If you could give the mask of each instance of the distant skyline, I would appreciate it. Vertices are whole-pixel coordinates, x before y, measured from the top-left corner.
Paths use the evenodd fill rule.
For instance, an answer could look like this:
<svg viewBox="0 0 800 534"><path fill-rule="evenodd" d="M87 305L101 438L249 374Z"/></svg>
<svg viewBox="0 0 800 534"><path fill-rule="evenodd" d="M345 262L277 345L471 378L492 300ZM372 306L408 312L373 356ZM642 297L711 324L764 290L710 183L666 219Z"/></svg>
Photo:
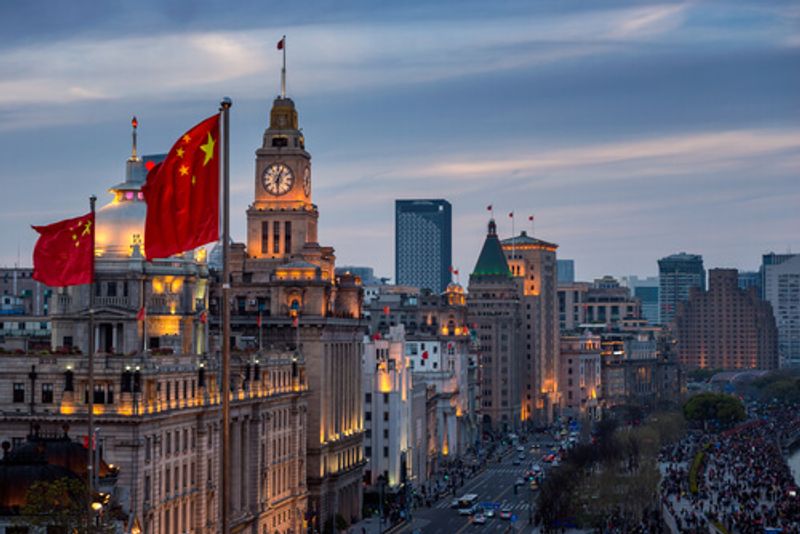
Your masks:
<svg viewBox="0 0 800 534"><path fill-rule="evenodd" d="M139 117L139 153L164 153L179 134L215 110L222 95L232 97L232 231L237 242L245 239L245 211L254 194L254 151L260 144L272 100L279 91L280 57L274 44L287 35L288 95L295 100L314 167L314 200L320 210L319 242L335 247L338 265L370 265L378 276L394 276L394 200L409 198L445 198L453 207L453 261L464 284L478 256L488 223L487 203L494 206L501 238L512 234L508 211L517 214L516 230L529 229L528 216L535 213L535 236L560 245L558 257L575 260L576 280L590 280L606 275L656 275L658 258L682 251L703 255L705 266L757 270L763 253L800 250L800 6L791 1L647 2L408 2L384 5L371 2L305 3L196 1L105 3L78 0L67 4L39 1L0 5L0 177L5 188L0 201L0 265L29 264L36 235L29 227L84 212L93 193L101 206L111 199L105 190L121 181L130 147L130 117Z"/></svg>

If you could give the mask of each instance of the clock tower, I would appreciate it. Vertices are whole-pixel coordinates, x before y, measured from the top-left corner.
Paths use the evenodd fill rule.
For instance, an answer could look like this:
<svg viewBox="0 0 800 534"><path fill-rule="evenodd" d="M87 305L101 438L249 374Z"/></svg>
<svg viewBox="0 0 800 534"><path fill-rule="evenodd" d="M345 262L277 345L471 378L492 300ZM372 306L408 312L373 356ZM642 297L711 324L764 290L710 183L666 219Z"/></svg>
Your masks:
<svg viewBox="0 0 800 534"><path fill-rule="evenodd" d="M317 208L311 201L311 156L305 149L303 132L298 126L298 116L294 103L290 98L279 97L274 100L270 116L270 123L263 136L262 146L256 150L254 203L247 210L247 249L251 258L285 260L293 258L306 260L319 259L317 245L317 223L319 214Z"/></svg>

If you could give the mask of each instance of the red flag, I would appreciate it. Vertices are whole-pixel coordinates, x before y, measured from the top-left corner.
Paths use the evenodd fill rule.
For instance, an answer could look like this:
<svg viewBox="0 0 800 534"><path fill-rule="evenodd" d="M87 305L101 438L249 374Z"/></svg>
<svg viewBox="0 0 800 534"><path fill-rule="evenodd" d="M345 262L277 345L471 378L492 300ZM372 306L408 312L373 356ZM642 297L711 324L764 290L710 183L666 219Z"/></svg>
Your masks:
<svg viewBox="0 0 800 534"><path fill-rule="evenodd" d="M277 44L277 49L280 50L284 49L285 45L285 35Z"/></svg>
<svg viewBox="0 0 800 534"><path fill-rule="evenodd" d="M422 355L421 354L423 360L424 360L428 359L429 355L428 351L427 350L423 352Z"/></svg>
<svg viewBox="0 0 800 534"><path fill-rule="evenodd" d="M487 206L487 211L492 211L493 207L491 204Z"/></svg>
<svg viewBox="0 0 800 534"><path fill-rule="evenodd" d="M146 184L142 188L147 205L147 212L145 224L145 251L147 259L164 258L219 240L219 115L215 115L203 121L185 133L173 146L164 161L149 171Z"/></svg>
<svg viewBox="0 0 800 534"><path fill-rule="evenodd" d="M92 283L94 271L94 215L89 213L80 217L64 220L45 226L32 226L40 235L33 253L34 272L32 277L43 284L56 287Z"/></svg>
<svg viewBox="0 0 800 534"><path fill-rule="evenodd" d="M514 215L513 211L511 212L509 212L509 217L512 218L514 217Z"/></svg>
<svg viewBox="0 0 800 534"><path fill-rule="evenodd" d="M257 317L257 326L260 328L262 325L262 316L260 312L259 313Z"/></svg>
<svg viewBox="0 0 800 534"><path fill-rule="evenodd" d="M136 316L137 321L144 321L146 317L146 310L145 306L142 306L139 310Z"/></svg>
<svg viewBox="0 0 800 534"><path fill-rule="evenodd" d="M457 269L455 269L452 271L454 275L458 275L459 274L459 270Z"/></svg>
<svg viewBox="0 0 800 534"><path fill-rule="evenodd" d="M199 319L201 324L205 324L208 322L208 318L207 311L205 310L201 312L200 317Z"/></svg>
<svg viewBox="0 0 800 534"><path fill-rule="evenodd" d="M296 316L294 318L293 316L292 326L296 328L299 327L299 318L300 317Z"/></svg>
<svg viewBox="0 0 800 534"><path fill-rule="evenodd" d="M534 216L532 215L530 215L528 219L530 221L534 221Z"/></svg>
<svg viewBox="0 0 800 534"><path fill-rule="evenodd" d="M390 313L390 307L388 306L384 306L383 310L383 314L385 315L389 315Z"/></svg>

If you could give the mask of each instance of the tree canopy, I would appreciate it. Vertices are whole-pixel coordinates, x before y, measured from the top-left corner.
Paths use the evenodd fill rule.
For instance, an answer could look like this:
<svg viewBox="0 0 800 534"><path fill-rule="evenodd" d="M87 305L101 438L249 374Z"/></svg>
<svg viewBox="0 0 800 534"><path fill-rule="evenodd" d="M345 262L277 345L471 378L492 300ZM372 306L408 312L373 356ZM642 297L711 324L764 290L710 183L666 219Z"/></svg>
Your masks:
<svg viewBox="0 0 800 534"><path fill-rule="evenodd" d="M729 425L743 420L747 417L744 406L738 398L730 395L719 393L703 393L694 396L685 403L683 408L684 414L687 420L697 422L711 422L716 421L724 425Z"/></svg>

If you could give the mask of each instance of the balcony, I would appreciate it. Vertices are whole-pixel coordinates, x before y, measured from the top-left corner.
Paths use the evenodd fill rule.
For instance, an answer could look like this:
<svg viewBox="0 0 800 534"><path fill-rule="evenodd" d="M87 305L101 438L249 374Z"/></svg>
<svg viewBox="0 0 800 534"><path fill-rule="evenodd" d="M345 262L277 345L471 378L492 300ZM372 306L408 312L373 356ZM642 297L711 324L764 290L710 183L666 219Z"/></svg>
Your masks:
<svg viewBox="0 0 800 534"><path fill-rule="evenodd" d="M129 297L119 296L95 296L94 299L94 306L104 306L121 307L125 308L129 307L130 303Z"/></svg>

